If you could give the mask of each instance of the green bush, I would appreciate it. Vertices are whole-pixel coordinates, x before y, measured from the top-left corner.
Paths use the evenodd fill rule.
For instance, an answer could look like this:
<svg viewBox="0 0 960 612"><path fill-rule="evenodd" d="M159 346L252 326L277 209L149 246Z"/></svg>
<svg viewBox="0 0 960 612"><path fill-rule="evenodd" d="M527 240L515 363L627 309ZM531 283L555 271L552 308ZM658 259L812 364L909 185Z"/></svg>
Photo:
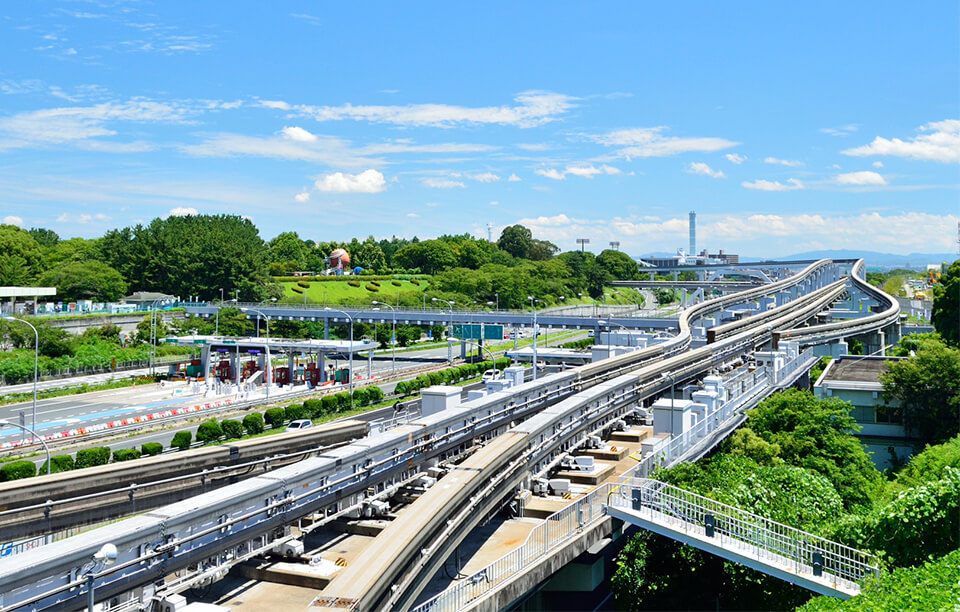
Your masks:
<svg viewBox="0 0 960 612"><path fill-rule="evenodd" d="M132 460L140 458L141 454L139 450L131 448L132 449L120 449L113 452L113 462L120 462Z"/></svg>
<svg viewBox="0 0 960 612"><path fill-rule="evenodd" d="M410 393L410 384L406 381L399 381L396 386L394 390L395 394L405 396Z"/></svg>
<svg viewBox="0 0 960 612"><path fill-rule="evenodd" d="M402 286L402 284L401 282L397 280L394 280L390 283L394 286L398 287Z"/></svg>
<svg viewBox="0 0 960 612"><path fill-rule="evenodd" d="M348 280L348 285L352 287L360 287L360 281L354 280L350 280L349 282Z"/></svg>
<svg viewBox="0 0 960 612"><path fill-rule="evenodd" d="M196 435L197 440L204 443L212 442L220 439L223 435L223 431L219 423L215 420L209 420L199 425Z"/></svg>
<svg viewBox="0 0 960 612"><path fill-rule="evenodd" d="M379 288L371 284L369 284L365 286L365 290L372 292L379 292Z"/></svg>
<svg viewBox="0 0 960 612"><path fill-rule="evenodd" d="M261 433L265 430L265 423L263 415L259 411L245 415L242 421L242 425L249 435L253 435Z"/></svg>
<svg viewBox="0 0 960 612"><path fill-rule="evenodd" d="M230 439L235 439L243 437L243 426L240 421L228 419L219 422L225 438Z"/></svg>
<svg viewBox="0 0 960 612"><path fill-rule="evenodd" d="M141 450L142 455L153 456L160 455L162 452L164 446L160 443L154 442L150 442L142 445Z"/></svg>
<svg viewBox="0 0 960 612"><path fill-rule="evenodd" d="M295 293L299 294L303 294L303 289L298 287L292 287L291 290Z"/></svg>
<svg viewBox="0 0 960 612"><path fill-rule="evenodd" d="M283 408L272 408L265 411L264 416L266 423L272 427L270 428L279 428L284 422L285 413Z"/></svg>
<svg viewBox="0 0 960 612"><path fill-rule="evenodd" d="M346 392L342 392L335 395L337 401L337 405L338 411L345 411L350 409L351 405L351 397L350 393Z"/></svg>
<svg viewBox="0 0 960 612"><path fill-rule="evenodd" d="M188 431L180 431L175 434L170 445L173 448L178 448L182 450L188 449L190 447L192 440L192 434Z"/></svg>
<svg viewBox="0 0 960 612"><path fill-rule="evenodd" d="M30 461L14 461L4 464L0 469L0 480L5 481L9 481L32 477L36 475L36 465Z"/></svg>
<svg viewBox="0 0 960 612"><path fill-rule="evenodd" d="M310 285L310 283L306 281L298 281L297 284L300 287L304 289L308 288Z"/></svg>
<svg viewBox="0 0 960 612"><path fill-rule="evenodd" d="M370 283L372 285L379 288L381 285L379 281L375 280L371 280Z"/></svg>
<svg viewBox="0 0 960 612"><path fill-rule="evenodd" d="M110 449L106 447L95 447L97 448L84 449L77 452L75 464L76 469L82 469L94 466L104 465L109 462L111 455Z"/></svg>
<svg viewBox="0 0 960 612"><path fill-rule="evenodd" d="M443 384L444 376L442 372L432 372L427 375L428 380L430 386Z"/></svg>
<svg viewBox="0 0 960 612"><path fill-rule="evenodd" d="M324 415L322 399L309 399L303 402L304 414L304 418L308 418L313 419Z"/></svg>
<svg viewBox="0 0 960 612"><path fill-rule="evenodd" d="M328 394L321 398L322 406L322 413L325 415L332 414L337 411L337 407L338 401L335 395Z"/></svg>
<svg viewBox="0 0 960 612"><path fill-rule="evenodd" d="M415 279L412 279L410 280L411 284L412 284L416 286L420 286L420 284L419 280Z"/></svg>
<svg viewBox="0 0 960 612"><path fill-rule="evenodd" d="M380 387L376 386L367 387L368 401L371 403L375 403L383 400L384 396L384 392Z"/></svg>
<svg viewBox="0 0 960 612"><path fill-rule="evenodd" d="M51 459L52 464L50 474L55 473L71 471L75 468L74 458L69 455L60 455L58 456L53 456ZM39 474L47 474L47 464L45 461L38 471Z"/></svg>
<svg viewBox="0 0 960 612"><path fill-rule="evenodd" d="M284 408L284 417L287 422L306 418L303 404L293 404Z"/></svg>
<svg viewBox="0 0 960 612"><path fill-rule="evenodd" d="M363 388L358 388L353 391L353 398L355 406L362 406L366 405L367 401L367 391Z"/></svg>

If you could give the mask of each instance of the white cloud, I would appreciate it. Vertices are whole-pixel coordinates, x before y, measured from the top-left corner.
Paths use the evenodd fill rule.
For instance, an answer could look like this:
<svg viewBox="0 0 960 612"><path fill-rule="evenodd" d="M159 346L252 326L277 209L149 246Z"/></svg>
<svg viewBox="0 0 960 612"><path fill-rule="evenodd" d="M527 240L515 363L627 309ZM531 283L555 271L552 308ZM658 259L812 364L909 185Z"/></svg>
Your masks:
<svg viewBox="0 0 960 612"><path fill-rule="evenodd" d="M321 175L315 182L315 186L319 191L339 193L378 193L384 191L386 182L382 173L373 169L369 169L355 175L338 172Z"/></svg>
<svg viewBox="0 0 960 612"><path fill-rule="evenodd" d="M721 171L714 171L708 164L699 162L694 162L689 165L687 171L688 173L708 176L714 178L724 178L727 176Z"/></svg>
<svg viewBox="0 0 960 612"><path fill-rule="evenodd" d="M580 165L569 165L562 171L552 168L535 170L536 174L555 180L564 180L567 175L572 175L587 178L592 178L596 175L606 174L607 175L614 175L621 174L621 169L604 164L597 168L591 164L582 164Z"/></svg>
<svg viewBox="0 0 960 612"><path fill-rule="evenodd" d="M285 127L281 130L281 134L288 139L300 142L315 142L319 139L317 136L302 128L294 126L295 127Z"/></svg>
<svg viewBox="0 0 960 612"><path fill-rule="evenodd" d="M879 161L876 161L872 163L872 166L876 168L883 168L884 166L883 162Z"/></svg>
<svg viewBox="0 0 960 612"><path fill-rule="evenodd" d="M168 212L169 216L185 216L198 215L198 209L191 207L175 207Z"/></svg>
<svg viewBox="0 0 960 612"><path fill-rule="evenodd" d="M491 201L489 204L492 206L496 206L499 205L499 201Z"/></svg>
<svg viewBox="0 0 960 612"><path fill-rule="evenodd" d="M517 147L523 150L530 151L544 151L549 150L552 148L550 145L542 143L536 143L532 144L516 144Z"/></svg>
<svg viewBox="0 0 960 612"><path fill-rule="evenodd" d="M851 124L849 125L842 126L835 128L823 128L818 131L833 136L847 136L857 131L858 127L859 126Z"/></svg>
<svg viewBox="0 0 960 612"><path fill-rule="evenodd" d="M408 213L406 216L410 218L418 218L420 215L416 213L410 212L412 213Z"/></svg>
<svg viewBox="0 0 960 612"><path fill-rule="evenodd" d="M296 202L300 203L304 203L310 200L310 193L306 191L296 194L294 198Z"/></svg>
<svg viewBox="0 0 960 612"><path fill-rule="evenodd" d="M835 179L838 184L845 185L885 185L888 183L883 176L873 171L861 171L837 175Z"/></svg>
<svg viewBox="0 0 960 612"><path fill-rule="evenodd" d="M301 114L311 117L318 121L357 120L406 126L451 127L462 124L472 125L483 124L508 125L524 128L530 128L554 121L573 107L575 98L558 93L543 91L527 91L514 97L515 106L468 107L440 104L418 104L398 106L372 105L315 106L307 105L298 105L291 107ZM261 101L261 105L282 110L290 110L291 106L285 102Z"/></svg>
<svg viewBox="0 0 960 612"><path fill-rule="evenodd" d="M287 111L291 109L291 105L283 101L263 100L258 101L259 106L270 109L281 110Z"/></svg>
<svg viewBox="0 0 960 612"><path fill-rule="evenodd" d="M469 178L476 181L485 183L496 182L500 181L501 177L495 174L490 172L474 175L470 175Z"/></svg>
<svg viewBox="0 0 960 612"><path fill-rule="evenodd" d="M618 155L626 158L639 157L666 157L688 152L715 152L735 146L739 143L716 137L701 137L687 138L664 136L663 132L668 129L664 126L648 128L636 128L617 130L601 135L586 135L589 139L607 146L622 147L617 151Z"/></svg>
<svg viewBox="0 0 960 612"><path fill-rule="evenodd" d="M800 167L804 165L804 163L800 161L796 160L792 160L780 159L773 157L766 157L763 162L769 164L781 165L789 167Z"/></svg>
<svg viewBox="0 0 960 612"><path fill-rule="evenodd" d="M553 168L547 169L539 169L535 170L535 174L549 178L555 180L562 180L565 178L565 174Z"/></svg>
<svg viewBox="0 0 960 612"><path fill-rule="evenodd" d="M770 181L759 179L752 182L742 182L741 185L748 189L764 191L783 191L800 190L804 188L803 183L796 179L790 178L785 185L777 181Z"/></svg>
<svg viewBox="0 0 960 612"><path fill-rule="evenodd" d="M520 182L522 179L514 173L513 173L507 178L508 182Z"/></svg>
<svg viewBox="0 0 960 612"><path fill-rule="evenodd" d="M565 226L577 223L583 224L590 223L589 221L571 218L564 214L549 216L541 216L534 218L527 218L519 220L518 223L527 226L550 226L554 227Z"/></svg>
<svg viewBox="0 0 960 612"><path fill-rule="evenodd" d="M23 225L23 220L20 216L8 215L3 218L2 223L5 225L14 225L19 227Z"/></svg>
<svg viewBox="0 0 960 612"><path fill-rule="evenodd" d="M456 188L465 188L464 182L454 180L447 178L428 177L421 180L422 185L429 188L443 189Z"/></svg>
<svg viewBox="0 0 960 612"><path fill-rule="evenodd" d="M960 162L960 120L951 119L927 124L919 128L920 134L914 138L903 140L896 138L888 139L877 136L870 144L842 151L841 154L860 157L876 155L887 155L925 161L935 161L945 163Z"/></svg>
<svg viewBox="0 0 960 612"><path fill-rule="evenodd" d="M732 163L737 165L741 165L745 160L746 162L747 157L736 153L730 153L725 155L725 158Z"/></svg>

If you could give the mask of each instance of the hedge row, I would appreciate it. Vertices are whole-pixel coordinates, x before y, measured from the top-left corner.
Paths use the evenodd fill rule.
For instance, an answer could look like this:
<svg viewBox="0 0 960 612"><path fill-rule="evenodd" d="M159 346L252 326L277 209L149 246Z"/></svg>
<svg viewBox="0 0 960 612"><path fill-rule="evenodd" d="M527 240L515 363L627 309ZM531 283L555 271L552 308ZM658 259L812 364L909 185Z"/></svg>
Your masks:
<svg viewBox="0 0 960 612"><path fill-rule="evenodd" d="M241 421L226 419L219 421L212 419L201 423L197 431L196 440L204 443L217 441L222 438L229 439L241 438L244 434L253 435L262 433L268 424L273 428L279 428L291 421L301 419L315 419L326 415L349 410L351 406L365 406L383 399L384 393L378 386L354 389L352 403L350 393L346 392L330 395L281 408L268 409L265 413L255 412L245 415ZM142 445L141 449L120 449L112 452L108 447L98 447L77 451L75 459L69 455L51 456L51 473L65 472L110 463L111 457L115 463L137 459L143 456L155 456L163 453L162 443L150 442ZM12 461L0 466L0 482L32 477L38 474L37 466L31 461ZM180 431L174 434L170 448L188 449L194 440L190 431ZM46 461L39 469L39 474L46 474Z"/></svg>
<svg viewBox="0 0 960 612"><path fill-rule="evenodd" d="M399 395L409 395L429 386L455 383L462 380L469 379L481 374L486 370L496 368L502 370L510 365L510 359L505 357L496 359L495 363L490 361L486 361L463 365L426 374L422 374L409 381L400 381L395 388L395 393Z"/></svg>
<svg viewBox="0 0 960 612"><path fill-rule="evenodd" d="M379 281L386 280L408 280L416 284L420 284L416 280L429 278L429 275L421 274L417 272L399 272L396 274L366 274L356 275L356 278L362 278L368 281L375 280ZM305 277L297 276L275 276L271 277L274 282L341 282L355 278L355 275L345 276L328 275L330 276L309 276Z"/></svg>
<svg viewBox="0 0 960 612"><path fill-rule="evenodd" d="M593 338L585 338L580 340L561 344L559 348L570 349L580 349L589 347L594 345L595 339Z"/></svg>

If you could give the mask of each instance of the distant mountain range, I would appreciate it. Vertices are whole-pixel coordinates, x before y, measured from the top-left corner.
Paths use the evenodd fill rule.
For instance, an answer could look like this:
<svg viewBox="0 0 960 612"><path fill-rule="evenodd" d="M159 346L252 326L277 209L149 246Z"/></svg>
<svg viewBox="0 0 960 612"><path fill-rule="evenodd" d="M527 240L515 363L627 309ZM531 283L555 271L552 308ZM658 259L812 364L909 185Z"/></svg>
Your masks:
<svg viewBox="0 0 960 612"><path fill-rule="evenodd" d="M765 257L741 256L741 262L753 262L773 260L805 260L829 258L834 259L864 259L868 268L880 268L885 269L900 268L923 269L929 264L937 264L943 262L951 262L959 258L956 254L946 253L913 253L904 255L867 251L838 249L840 250L829 250L811 251L774 257ZM638 258L674 256L675 252L656 252L642 255Z"/></svg>

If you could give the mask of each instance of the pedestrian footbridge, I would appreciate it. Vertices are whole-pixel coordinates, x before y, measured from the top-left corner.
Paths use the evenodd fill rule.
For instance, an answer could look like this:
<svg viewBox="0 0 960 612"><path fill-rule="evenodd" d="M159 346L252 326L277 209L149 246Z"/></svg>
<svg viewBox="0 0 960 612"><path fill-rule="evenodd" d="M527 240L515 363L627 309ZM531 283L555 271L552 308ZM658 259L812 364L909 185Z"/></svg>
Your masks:
<svg viewBox="0 0 960 612"><path fill-rule="evenodd" d="M859 595L861 581L879 572L876 560L872 555L719 502L659 481L644 479L632 479L610 495L606 511L609 515L629 523L822 594L847 599Z"/></svg>

